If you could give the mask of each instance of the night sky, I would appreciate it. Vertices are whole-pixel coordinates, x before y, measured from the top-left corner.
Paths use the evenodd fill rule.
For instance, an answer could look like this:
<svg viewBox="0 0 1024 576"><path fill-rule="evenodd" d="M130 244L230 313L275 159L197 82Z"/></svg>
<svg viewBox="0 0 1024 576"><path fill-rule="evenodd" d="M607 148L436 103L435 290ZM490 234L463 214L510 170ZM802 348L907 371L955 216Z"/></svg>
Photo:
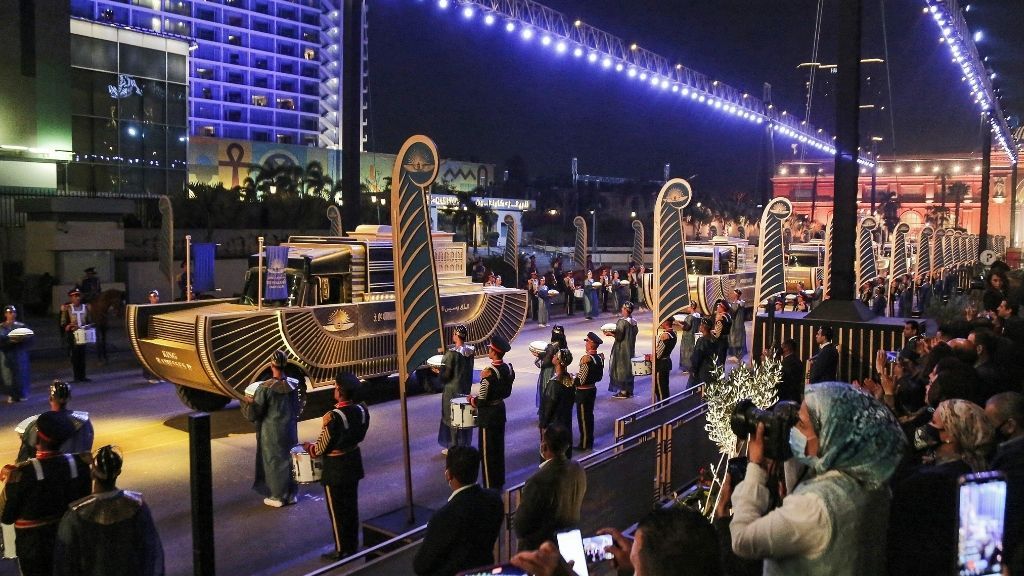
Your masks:
<svg viewBox="0 0 1024 576"><path fill-rule="evenodd" d="M369 3L370 102L369 151L395 152L407 136L421 132L435 139L442 156L496 163L500 169L516 153L524 158L530 176L569 176L571 157L578 156L580 173L658 179L665 163L672 163L671 176L695 177L693 186L711 192L754 189L762 128L640 83L540 45L540 41L525 42L499 25L485 26L480 16L465 21L456 3L441 11L434 0L389 0ZM772 84L774 105L803 117L806 73L795 66L811 59L816 0L755 1L721 0L545 0L544 4L760 98L764 81ZM885 11L896 138L892 138L887 107L876 128L883 137L881 155L962 152L980 154L981 136L977 112L933 20L922 12L923 1L887 0ZM984 30L978 50L989 58L1004 96L1004 108L1017 115L1024 111L1024 0L976 0L967 15L971 28ZM863 57L883 57L881 2L865 1ZM835 0L825 0L818 62L835 63ZM819 82L811 115L812 123L834 133L834 113L828 83ZM776 163L793 155L786 141L778 141L775 150ZM888 106L888 94L881 83L881 103ZM886 71L879 66L875 83Z"/></svg>

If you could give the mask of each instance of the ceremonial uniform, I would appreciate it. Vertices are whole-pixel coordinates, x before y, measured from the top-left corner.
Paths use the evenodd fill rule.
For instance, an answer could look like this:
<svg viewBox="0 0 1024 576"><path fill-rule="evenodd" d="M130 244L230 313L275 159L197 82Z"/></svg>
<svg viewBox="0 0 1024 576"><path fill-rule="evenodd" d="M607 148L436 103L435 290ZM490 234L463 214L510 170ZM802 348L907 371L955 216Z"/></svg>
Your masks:
<svg viewBox="0 0 1024 576"><path fill-rule="evenodd" d="M500 360L492 360L492 365L481 372L479 394L470 400L478 410L479 446L482 458L482 478L484 487L499 490L505 485L505 475L504 436L506 420L506 413L504 399L510 396L515 377L513 367Z"/></svg>
<svg viewBox="0 0 1024 576"><path fill-rule="evenodd" d="M9 395L12 402L22 401L28 398L30 386L29 341L11 337L10 334L13 330L27 327L24 323L17 321L0 323L0 351L3 355L0 359L0 382L5 387L4 392Z"/></svg>
<svg viewBox="0 0 1024 576"><path fill-rule="evenodd" d="M575 294L576 286L575 279L570 275L565 278L564 284L565 310L567 316L573 316L575 311L576 298Z"/></svg>
<svg viewBox="0 0 1024 576"><path fill-rule="evenodd" d="M715 361L720 366L724 366L728 355L729 341L729 335L731 331L732 319L728 313L715 313L714 327L711 332L711 336L715 338Z"/></svg>
<svg viewBox="0 0 1024 576"><path fill-rule="evenodd" d="M635 342L638 331L637 322L630 316L619 318L616 324L610 360L610 376L609 391L621 393L631 397L634 387L634 378L631 361L635 353Z"/></svg>
<svg viewBox="0 0 1024 576"><path fill-rule="evenodd" d="M711 334L697 339L691 359L690 366L690 374L687 386L690 387L707 382L716 364L720 364L717 358L718 346Z"/></svg>
<svg viewBox="0 0 1024 576"><path fill-rule="evenodd" d="M584 295L583 302L585 318L591 320L598 307L597 304L597 295L593 287L594 280L590 276L583 282Z"/></svg>
<svg viewBox="0 0 1024 576"><path fill-rule="evenodd" d="M262 382L253 395L252 404L243 403L243 414L252 422L257 423L257 455L255 461L255 479L252 488L264 496L281 503L288 503L294 500L297 488L293 478L290 451L298 443L297 428L300 406L297 389L298 381L292 378L277 379L272 377Z"/></svg>
<svg viewBox="0 0 1024 576"><path fill-rule="evenodd" d="M91 495L72 503L59 525L54 554L54 576L117 576L161 576L165 573L163 548L150 511L140 493L116 489Z"/></svg>
<svg viewBox="0 0 1024 576"><path fill-rule="evenodd" d="M19 567L23 576L48 576L52 574L55 541L59 522L70 503L89 494L91 486L89 454L64 454L40 451L36 457L5 469L9 474L0 499L0 522L15 525Z"/></svg>
<svg viewBox="0 0 1024 576"><path fill-rule="evenodd" d="M658 339L655 352L655 367L656 372L655 379L655 402L659 402L669 397L669 376L672 366L671 355L677 343L677 339L673 330L670 328L662 331L662 335Z"/></svg>
<svg viewBox="0 0 1024 576"><path fill-rule="evenodd" d="M74 381L87 381L85 361L85 343L77 344L74 337L74 333L76 329L92 324L92 319L87 305L83 303L75 304L69 302L62 305L60 313L60 326L69 348L74 377ZM77 292L73 289L72 293Z"/></svg>
<svg viewBox="0 0 1024 576"><path fill-rule="evenodd" d="M94 439L94 429L87 411L55 410L53 413L67 420L73 430L72 435L60 445L59 452L68 454L83 453L91 453ZM21 436L22 443L17 458L17 462L23 462L35 456L38 436L37 421L39 416L37 414L26 426Z"/></svg>
<svg viewBox="0 0 1024 576"><path fill-rule="evenodd" d="M537 317L538 326L546 326L549 320L549 316L550 312L549 307L549 287L545 284L541 284L537 291L538 312Z"/></svg>
<svg viewBox="0 0 1024 576"><path fill-rule="evenodd" d="M732 316L732 323L729 331L728 340L728 354L736 357L738 362L742 362L743 357L747 355L746 333L745 326L745 308L746 304L744 300L738 299L730 304L730 312Z"/></svg>
<svg viewBox="0 0 1024 576"><path fill-rule="evenodd" d="M334 409L323 416L322 428L316 443L307 447L311 457L323 456L323 465L321 481L325 491L325 498L332 523L335 551L343 555L355 553L359 545L358 484L365 474L359 444L365 438L370 422L369 410L365 404L344 400L337 403Z"/></svg>
<svg viewBox="0 0 1024 576"><path fill-rule="evenodd" d="M459 429L452 426L451 417L451 401L457 396L467 396L471 392L473 368L474 346L464 344L447 350L443 356L440 376L443 383L442 395L441 418L438 435L438 443L445 448L456 445L471 446L472 436L472 431L468 428Z"/></svg>
<svg viewBox="0 0 1024 576"><path fill-rule="evenodd" d="M691 368L691 358L693 354L696 337L697 324L699 320L693 313L684 314L681 324L681 330L678 338L679 352L679 367L681 371L689 371Z"/></svg>
<svg viewBox="0 0 1024 576"><path fill-rule="evenodd" d="M538 415L540 415L543 403L544 390L548 382L554 373L553 358L560 348L560 343L550 342L545 349L534 361L536 367L540 369L538 376L535 403L538 409Z"/></svg>
<svg viewBox="0 0 1024 576"><path fill-rule="evenodd" d="M542 430L554 423L562 425L571 435L572 425L572 413L575 397L574 380L572 374L564 371L560 374L554 374L546 384L542 400L541 412L539 416L538 427ZM571 457L571 444L567 449L567 457Z"/></svg>
<svg viewBox="0 0 1024 576"><path fill-rule="evenodd" d="M529 297L528 302L530 310L530 316L535 323L538 319L538 299L537 292L539 285L539 280L535 277L530 277L527 281L527 289Z"/></svg>
<svg viewBox="0 0 1024 576"><path fill-rule="evenodd" d="M583 450L593 449L594 435L594 409L597 391L596 384L603 378L605 359L603 353L586 354L581 358L576 378L575 395L575 401L577 413L577 424L580 434L580 441L577 447Z"/></svg>

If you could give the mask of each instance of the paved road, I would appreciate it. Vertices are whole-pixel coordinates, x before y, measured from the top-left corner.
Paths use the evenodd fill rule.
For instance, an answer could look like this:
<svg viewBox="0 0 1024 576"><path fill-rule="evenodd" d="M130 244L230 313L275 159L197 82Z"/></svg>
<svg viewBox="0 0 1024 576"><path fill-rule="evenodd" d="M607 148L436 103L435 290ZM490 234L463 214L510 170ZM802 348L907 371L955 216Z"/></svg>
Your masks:
<svg viewBox="0 0 1024 576"><path fill-rule="evenodd" d="M90 411L96 430L96 447L109 443L121 445L126 457L120 487L142 491L152 508L164 545L168 575L192 574L187 417L189 409L180 404L170 383L147 384L119 329L111 334L110 364L98 366L90 353L89 372L94 382L74 386L72 408ZM212 415L216 557L218 574L303 574L322 565L319 555L332 540L320 485L301 486L299 504L279 509L264 507L261 497L250 489L253 475L255 440L254 427L242 418L234 401L225 409ZM368 477L361 483L361 517L365 519L396 510L405 503L399 402L387 401L371 406L371 427L362 449ZM538 444L534 398L537 371L526 347L531 340L548 340L549 329L528 325L518 337L508 357L517 371L517 382L509 406L507 449L509 485L524 480L536 468ZM441 395L420 395L409 398L410 429L415 503L434 508L443 505L449 493L443 477L443 457L436 442ZM69 377L69 363L55 353L43 353L33 360L32 399L19 405L0 404L0 442L0 461L14 461L18 441L12 429L21 419L46 409L46 389L53 377ZM597 448L610 445L613 419L649 404L650 377L637 379L637 394L633 399L613 401L602 387L597 406ZM564 322L570 348L578 359L585 333L613 319L609 314L588 322L579 315ZM327 409L328 397L312 398L311 417L299 423L299 438L312 441L319 430L319 415ZM638 314L641 327L637 353L650 349L650 314ZM672 389L681 390L687 375L673 371ZM17 574L13 563L0 560L0 575ZM477 370L487 365L484 359L477 361ZM611 350L609 341L601 348L606 354Z"/></svg>

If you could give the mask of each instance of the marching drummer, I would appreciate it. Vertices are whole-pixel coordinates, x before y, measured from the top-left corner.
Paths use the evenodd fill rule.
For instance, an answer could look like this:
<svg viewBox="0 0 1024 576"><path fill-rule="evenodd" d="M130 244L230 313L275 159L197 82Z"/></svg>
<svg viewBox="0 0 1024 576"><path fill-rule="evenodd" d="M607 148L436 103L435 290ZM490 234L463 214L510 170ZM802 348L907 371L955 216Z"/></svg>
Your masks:
<svg viewBox="0 0 1024 576"><path fill-rule="evenodd" d="M486 488L501 490L505 482L504 436L506 420L506 413L504 400L510 396L515 378L515 373L511 365L504 362L503 357L511 348L507 340L499 335L494 335L489 345L488 356L492 364L482 370L478 395L470 397L470 404L478 410L479 444L482 457L483 483Z"/></svg>
<svg viewBox="0 0 1024 576"><path fill-rule="evenodd" d="M297 487L292 475L291 448L298 443L297 423L301 410L298 392L298 380L284 376L284 370L288 362L288 354L283 350L278 350L273 353L270 364L272 376L258 385L252 393L243 396L242 411L246 418L257 425L257 451L253 489L265 496L264 505L277 508L296 502Z"/></svg>
<svg viewBox="0 0 1024 576"><path fill-rule="evenodd" d="M438 443L444 448L443 453L447 454L447 449L455 445L468 446L472 444L472 432L470 428L454 427L451 418L451 401L457 396L468 396L471 391L475 348L467 344L468 330L466 326L459 324L453 329L452 338L453 346L442 355L442 367L433 366L432 370L439 374L443 383L441 417L438 435Z"/></svg>
<svg viewBox="0 0 1024 576"><path fill-rule="evenodd" d="M94 438L94 429L87 412L69 410L67 404L71 397L71 386L60 379L53 381L50 387L49 402L50 410L58 416L68 421L71 426L72 433L60 446L59 451L63 453L72 454L84 452L91 452ZM16 462L23 462L35 456L38 432L37 422L38 416L34 416L26 420L27 424L16 429L24 429L20 432L22 442Z"/></svg>
<svg viewBox="0 0 1024 576"><path fill-rule="evenodd" d="M75 332L81 328L87 327L93 322L87 305L82 302L82 292L76 287L68 291L69 301L61 306L60 315L60 326L70 350L70 355L74 377L74 382L86 382L91 381L86 377L85 362L85 340L76 341Z"/></svg>
<svg viewBox="0 0 1024 576"><path fill-rule="evenodd" d="M358 486L364 474L360 445L366 434L371 420L366 403L356 401L361 385L359 379L350 372L339 372L335 379L334 398L336 402L334 408L323 416L321 430L316 443L305 443L304 447L311 457L323 457L323 464L321 482L324 487L326 502L333 529L334 549L321 555L323 559L333 561L355 553L359 546L358 533L359 529Z"/></svg>
<svg viewBox="0 0 1024 576"><path fill-rule="evenodd" d="M593 449L594 421L594 409L596 397L596 384L603 378L605 359L604 354L597 351L603 340L593 332L589 332L584 340L585 346L585 354L580 358L578 371L575 382L575 401L577 413L577 423L580 433L580 443L575 448L582 451Z"/></svg>

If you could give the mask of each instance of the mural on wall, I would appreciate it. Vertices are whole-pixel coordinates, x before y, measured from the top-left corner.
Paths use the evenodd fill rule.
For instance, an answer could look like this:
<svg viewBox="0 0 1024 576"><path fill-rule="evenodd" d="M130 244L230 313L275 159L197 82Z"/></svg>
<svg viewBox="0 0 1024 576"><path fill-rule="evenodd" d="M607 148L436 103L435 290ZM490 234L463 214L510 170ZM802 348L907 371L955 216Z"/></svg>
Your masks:
<svg viewBox="0 0 1024 576"><path fill-rule="evenodd" d="M288 166L306 167L313 162L318 162L323 168L326 175L336 182L340 178L341 150L295 145L204 137L191 137L189 143L189 180L212 184L222 183L228 188L240 185L248 175L253 165L261 165L273 168ZM471 191L482 185L492 185L495 165L453 160L442 160L439 167L437 182L448 184L459 191ZM361 156L361 183L367 192L377 194L385 192L388 188L388 180L394 168L395 154L364 152Z"/></svg>

